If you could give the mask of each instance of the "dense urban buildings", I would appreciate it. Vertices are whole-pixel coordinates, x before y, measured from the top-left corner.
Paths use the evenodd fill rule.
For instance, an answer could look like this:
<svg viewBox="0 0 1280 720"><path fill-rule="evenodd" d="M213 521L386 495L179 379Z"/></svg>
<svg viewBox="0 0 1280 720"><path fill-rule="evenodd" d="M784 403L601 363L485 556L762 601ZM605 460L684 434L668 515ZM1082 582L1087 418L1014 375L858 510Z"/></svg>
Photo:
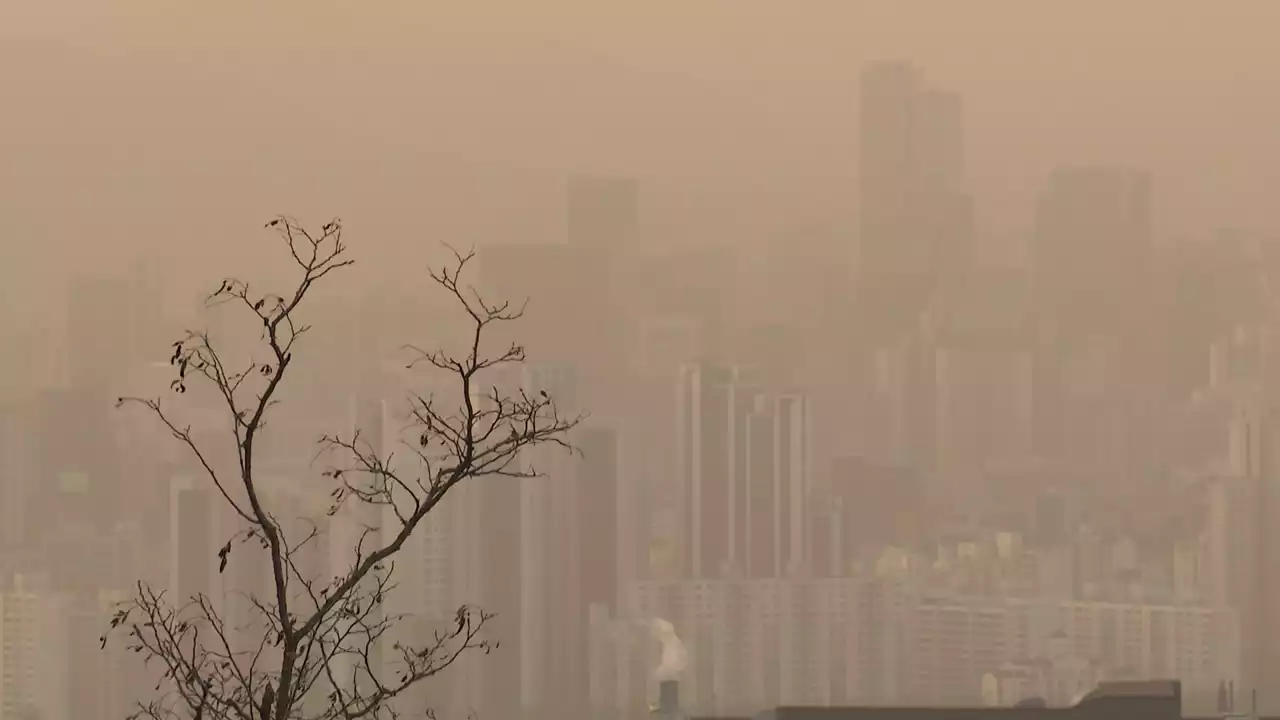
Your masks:
<svg viewBox="0 0 1280 720"><path fill-rule="evenodd" d="M1010 705L1031 696L1065 706L1102 681L1178 678L1186 704L1212 708L1222 688L1280 712L1280 692L1268 682L1280 669L1280 431L1273 310L1264 298L1278 271L1265 237L1239 231L1208 239L1159 237L1153 174L1123 167L1065 165L1043 179L1019 257L990 260L967 187L965 102L909 62L870 65L861 76L856 208L850 227L784 229L760 247L723 237L661 250L645 221L644 187L635 177L575 176L566 180L561 237L496 239L478 247L471 283L487 299L530 299L524 317L485 341L525 347L528 361L475 382L555 399L564 414L585 417L568 439L578 452L542 447L518 458L536 477L485 477L455 489L404 547L379 615L406 613L402 637L427 638L467 602L490 610L498 650L459 661L411 700L480 719L644 718L658 694L654 620L670 621L688 656L678 675L681 707L698 716L743 716L777 705ZM194 321L182 288L168 288L161 268L141 262L125 273L71 283L63 326L46 329L49 361L31 363L28 382L6 384L0 448L0 718L113 719L155 680L116 645L96 646L113 604L145 578L180 598L203 595L240 628L229 642L253 644L252 599L271 590L266 556L247 550L221 569L218 548L242 528L206 475L236 460L218 406L204 397L173 399L213 461L208 469L163 431L108 415L112 398L128 392L161 393L170 379L164 357L169 330ZM390 287L315 309L317 329L262 442L263 494L285 527L314 527L320 540L295 556L303 574L326 579L351 562L357 537L386 518L325 512L328 490L310 464L317 434L358 428L371 449L405 464L397 405L405 393L459 392L408 371L393 352L404 342L448 340L468 328ZM199 320L231 336L233 318L219 309ZM395 636L374 651L390 663Z"/></svg>

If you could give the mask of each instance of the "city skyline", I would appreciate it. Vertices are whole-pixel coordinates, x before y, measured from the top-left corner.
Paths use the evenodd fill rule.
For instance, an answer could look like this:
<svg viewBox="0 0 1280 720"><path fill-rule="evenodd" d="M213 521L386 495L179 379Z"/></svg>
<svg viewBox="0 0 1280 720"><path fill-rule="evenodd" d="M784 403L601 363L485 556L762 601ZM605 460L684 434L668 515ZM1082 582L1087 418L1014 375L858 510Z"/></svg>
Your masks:
<svg viewBox="0 0 1280 720"><path fill-rule="evenodd" d="M214 195L168 204L184 181L147 157L186 133L178 109L99 192L71 183L67 197L110 205L109 233L74 242L32 213L43 183L61 173L49 139L0 145L36 179L0 208L0 236L28 254L0 266L15 287L0 316L0 719L106 720L169 683L103 634L118 603L155 586L213 616L227 653L257 652L273 707L336 719L341 698L374 697L399 711L549 718L740 717L782 706L1069 706L1106 683L1175 678L1187 712L1206 715L1255 700L1263 714L1280 712L1280 633L1274 623L1279 430L1276 358L1280 220L1237 200L1188 201L1222 174L1196 159L1179 172L1145 152L1107 154L1093 124L1007 172L1035 179L1011 194L991 132L1032 112L983 84L921 52L844 65L840 148L809 166L834 114L788 143L762 130L807 91L779 92L771 116L710 132L689 119L710 149L700 156L685 137L626 136L616 118L637 99L599 98L600 136L517 152L530 134L491 143L492 164L460 133L451 158L401 130L346 132L301 125L279 149L250 142L181 170L197 178L246 178L211 225L169 219ZM350 575L358 612L317 633L390 623L361 650L311 666L315 685L284 701L271 695L301 637L264 607L310 599L324 623L324 597ZM375 682L406 672L403 652L475 619L486 644L400 693ZM211 346L263 384L270 419L224 407L240 381L215 371L215 394L174 381L175 368L206 367ZM290 288L347 251L359 261L299 309L309 327L293 354ZM143 57L164 45L140 29L182 15L144 2L105 21ZM90 147L77 183L95 183L115 145L90 139L115 123L122 138L142 127L113 109L77 136ZM314 266L253 233L261 232L343 249ZM394 586L377 572L357 577L368 542L394 547ZM406 207L442 183L441 217L403 228ZM280 115L253 121L211 117L210 126L273 137ZM162 186L155 220L109 198ZM238 476L267 509L246 512L216 478ZM304 219L258 217L267 201L299 200ZM796 201L778 183L801 176L821 197ZM673 91L706 92L709 59ZM611 36L636 44L658 30L609 25ZM558 0L533 24L548 30L574 3ZM30 37L6 53L48 46L35 13ZM343 219L320 226L315 204L335 199ZM744 13L728 26L734 44L761 21ZM316 174L321 192L286 186L291 173ZM86 251L62 265L44 255L75 242ZM434 483L452 471L463 481L437 498ZM136 402L165 421L111 410ZM506 463L468 465L478 446ZM266 527L302 543L273 549ZM442 257L465 273L427 276ZM231 69L219 93L250 87ZM482 20L453 8L451 21L478 28ZM264 57L257 40L237 34L234 43ZM200 302L220 282L224 306ZM252 712L262 683L244 683ZM529 105L530 128L552 122ZM237 195L265 182L271 197ZM185 327L209 330L172 346ZM110 243L132 226L146 237ZM592 155L599 142L631 149ZM188 234L165 251L159 237ZM28 104L18 123L43 116Z"/></svg>

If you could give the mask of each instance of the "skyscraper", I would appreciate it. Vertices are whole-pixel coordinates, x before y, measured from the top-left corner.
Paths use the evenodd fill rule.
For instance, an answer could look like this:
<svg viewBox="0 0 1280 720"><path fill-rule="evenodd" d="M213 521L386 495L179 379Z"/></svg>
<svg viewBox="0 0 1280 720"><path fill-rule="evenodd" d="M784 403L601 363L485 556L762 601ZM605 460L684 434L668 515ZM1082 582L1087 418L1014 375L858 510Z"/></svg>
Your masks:
<svg viewBox="0 0 1280 720"><path fill-rule="evenodd" d="M705 363L682 366L677 387L676 453L681 494L679 542L683 558L682 569L687 577L718 577L729 570L731 538L730 518L734 512L730 490L733 474L730 465L732 442L734 369Z"/></svg>
<svg viewBox="0 0 1280 720"><path fill-rule="evenodd" d="M809 466L809 407L804 395L771 393L754 368L701 363L682 365L677 386L676 454L680 492L680 542L684 575L694 578L712 578L743 574L772 577L800 567L804 556L803 506L806 501Z"/></svg>
<svg viewBox="0 0 1280 720"><path fill-rule="evenodd" d="M740 516L745 519L740 535L744 569L749 577L758 578L779 577L800 570L809 559L807 519L808 514L810 457L809 409L807 398L798 394L756 394L754 406L743 422L745 474L735 488L736 495L745 497L745 505Z"/></svg>
<svg viewBox="0 0 1280 720"><path fill-rule="evenodd" d="M751 412L745 419L745 439L747 443L746 481L744 487L747 503L747 516L749 529L745 531L746 547L745 568L748 576L754 578L776 577L779 569L773 539L777 531L778 510L776 493L775 450L775 419L774 408L762 394L756 398Z"/></svg>
<svg viewBox="0 0 1280 720"><path fill-rule="evenodd" d="M1280 669L1280 625L1274 610L1280 597L1280 576L1275 571L1280 544L1277 530L1280 526L1276 518L1280 505L1280 427L1276 411L1257 405L1242 409L1232 424L1232 447L1238 469L1242 471L1245 483L1244 495L1246 511L1240 521L1246 528L1246 541L1239 548L1243 557L1235 558L1240 567L1241 585L1237 601L1241 625L1243 690L1257 690L1258 712L1273 713L1280 707L1280 694L1275 691L1271 680Z"/></svg>
<svg viewBox="0 0 1280 720"><path fill-rule="evenodd" d="M807 543L808 533L806 522L809 500L811 455L810 410L808 399L801 394L780 394L773 399L774 413L775 513L774 550L776 566L781 573L793 573L804 569L809 557Z"/></svg>
<svg viewBox="0 0 1280 720"><path fill-rule="evenodd" d="M858 289L865 307L874 309L873 327L886 331L909 324L966 268L970 250L972 227L970 200L963 194L964 158L963 105L958 95L930 88L921 70L903 62L885 62L869 66L862 75L860 116Z"/></svg>
<svg viewBox="0 0 1280 720"><path fill-rule="evenodd" d="M519 573L522 579L520 600L521 694L525 708L554 712L566 710L562 703L570 702L574 688L566 688L564 680L581 657L576 651L579 626L585 622L585 615L573 613L580 583L575 555L579 540L578 507L582 499L575 490L575 458L560 446L549 443L527 448L518 460L524 470L538 475L519 480L520 512ZM572 418L578 412L579 378L575 366L565 363L530 363L521 368L520 389L531 398L545 392L555 404L558 413Z"/></svg>

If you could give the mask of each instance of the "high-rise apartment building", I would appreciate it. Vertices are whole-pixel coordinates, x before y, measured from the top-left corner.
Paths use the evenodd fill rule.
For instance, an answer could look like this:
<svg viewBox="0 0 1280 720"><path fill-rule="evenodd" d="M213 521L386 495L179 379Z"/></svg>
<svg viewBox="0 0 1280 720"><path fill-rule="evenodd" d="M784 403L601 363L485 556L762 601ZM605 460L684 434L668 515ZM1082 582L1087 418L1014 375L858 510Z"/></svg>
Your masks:
<svg viewBox="0 0 1280 720"><path fill-rule="evenodd" d="M742 431L734 436L746 444L741 455L746 471L734 484L735 498L744 498L733 518L740 529L735 533L744 571L751 577L766 578L793 574L805 568L810 557L808 536L810 461L809 405L806 397L799 394L768 395L756 394L751 412L741 420Z"/></svg>
<svg viewBox="0 0 1280 720"><path fill-rule="evenodd" d="M746 574L756 577L773 577L801 569L807 557L806 507L810 473L810 410L807 398L800 394L773 394L752 368L701 363L682 365L677 386L676 453L680 491L680 543L684 575L693 578L713 578Z"/></svg>
<svg viewBox="0 0 1280 720"><path fill-rule="evenodd" d="M1229 580L1235 605L1241 613L1242 688L1247 691L1257 690L1259 712L1271 712L1280 707L1280 694L1273 690L1271 679L1280 669L1280 627L1274 609L1280 596L1280 578L1274 570L1280 560L1280 520L1276 519L1280 511L1280 424L1275 411L1262 403L1242 408L1232 425L1231 449L1235 466L1244 482L1234 505L1243 511L1232 521L1240 524L1244 533L1243 541L1232 543L1230 537L1217 541L1236 553L1231 562L1236 568L1236 581Z"/></svg>
<svg viewBox="0 0 1280 720"><path fill-rule="evenodd" d="M54 718L68 717L67 706L72 689L68 684L68 605L65 597L54 592L44 577L17 575L0 593L0 718L18 718L32 716Z"/></svg>
<svg viewBox="0 0 1280 720"><path fill-rule="evenodd" d="M582 499L575 489L575 458L561 446L549 443L525 449L518 460L522 469L538 476L519 479L510 489L520 496L519 544L521 669L521 700L525 709L554 710L558 704L570 700L564 679L573 674L573 666L583 659L577 648L585 616L573 612L581 582L575 557L581 535L577 509ZM519 390L532 398L546 392L560 414L570 419L579 412L580 383L576 367L566 363L530 363L520 368Z"/></svg>
<svg viewBox="0 0 1280 720"><path fill-rule="evenodd" d="M1017 662L1042 661L1059 652L1094 663L1101 678L1177 678L1191 691L1210 690L1237 677L1238 630L1233 610L1195 605L1132 604L1078 601L1044 597L933 596L912 579L897 572L874 576L832 579L712 580L637 583L631 590L639 617L661 617L671 622L688 649L689 661L680 679L682 701L688 710L705 715L731 715L779 705L901 704L924 706L981 704L982 676ZM602 706L642 708L645 689L623 665L630 663L651 671L656 666L655 647L636 644L623 627L596 622L597 641L610 641L634 654L602 663L598 690L632 694L629 699L598 697Z"/></svg>
<svg viewBox="0 0 1280 720"><path fill-rule="evenodd" d="M747 473L747 419L755 406L756 388L748 372L741 368L703 363L682 366L677 388L676 453L681 494L680 508L681 528L679 533L684 572L688 577L720 577L735 572L745 534L739 532L738 523L745 521Z"/></svg>
<svg viewBox="0 0 1280 720"><path fill-rule="evenodd" d="M677 387L676 454L681 496L678 541L682 558L682 570L686 577L716 577L728 571L730 538L729 519L733 511L730 499L731 472L729 465L733 376L733 370L704 363L682 366Z"/></svg>

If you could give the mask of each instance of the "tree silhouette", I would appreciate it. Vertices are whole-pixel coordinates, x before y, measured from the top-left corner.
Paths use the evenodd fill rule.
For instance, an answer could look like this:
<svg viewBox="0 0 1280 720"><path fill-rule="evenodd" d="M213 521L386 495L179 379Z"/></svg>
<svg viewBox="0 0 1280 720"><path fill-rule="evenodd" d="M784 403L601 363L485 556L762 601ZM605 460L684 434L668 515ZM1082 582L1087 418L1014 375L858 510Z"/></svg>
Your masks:
<svg viewBox="0 0 1280 720"><path fill-rule="evenodd" d="M355 433L321 438L321 456L337 459L320 476L330 489L328 515L363 511L382 519L362 524L349 565L330 578L311 577L297 559L324 534L316 521L299 530L282 520L255 474L262 428L291 369L295 350L309 328L298 316L313 287L349 265L338 219L313 234L285 215L266 224L281 236L301 276L286 294L260 294L241 280L225 279L208 302L233 304L262 329L257 358L237 366L208 332L189 332L173 345L174 393L185 393L190 382L210 386L227 417L236 448L234 470L229 472L157 398L121 397L117 406L138 405L151 412L201 467L206 478L246 529L227 539L218 552L219 573L235 560L235 548L244 543L260 544L269 558L271 589L261 597L248 597L260 636L245 644L214 601L203 593L171 603L166 592L139 581L136 595L116 609L102 643L114 632L161 675L153 697L140 700L133 717L256 720L325 720L398 717L401 711L394 701L471 650L488 652L492 646L480 633L490 615L472 606L459 607L453 620L424 641L405 641L392 631L405 616L385 612L384 597L393 587L394 558L417 528L457 484L485 476L531 477L535 471L519 462L523 450L548 443L568 449L567 433L579 420L562 418L545 392L504 392L484 381L487 371L524 361L524 349L514 344L498 354L485 355L482 339L492 325L519 320L523 309L488 302L460 278L473 255L453 251L453 263L429 272L434 284L458 304L472 328L463 357L412 348L411 368L423 364L449 374L460 399L454 408L432 395L412 395L408 400L413 441L406 443L415 472L405 471Z"/></svg>

